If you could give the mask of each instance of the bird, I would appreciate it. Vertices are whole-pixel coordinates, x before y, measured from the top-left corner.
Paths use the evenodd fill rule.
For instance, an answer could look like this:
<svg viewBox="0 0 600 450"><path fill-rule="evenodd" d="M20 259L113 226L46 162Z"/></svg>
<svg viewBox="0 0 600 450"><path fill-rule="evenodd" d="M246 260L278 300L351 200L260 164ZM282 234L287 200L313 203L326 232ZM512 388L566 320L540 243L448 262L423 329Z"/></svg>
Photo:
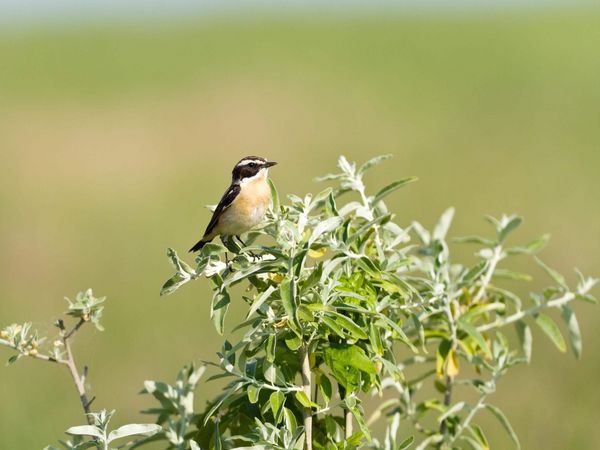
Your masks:
<svg viewBox="0 0 600 450"><path fill-rule="evenodd" d="M252 229L261 222L271 201L271 191L268 182L268 169L278 163L257 156L245 156L233 167L231 184L220 200L202 237L188 252L199 252L205 245L217 236L234 236L245 246L239 235Z"/></svg>

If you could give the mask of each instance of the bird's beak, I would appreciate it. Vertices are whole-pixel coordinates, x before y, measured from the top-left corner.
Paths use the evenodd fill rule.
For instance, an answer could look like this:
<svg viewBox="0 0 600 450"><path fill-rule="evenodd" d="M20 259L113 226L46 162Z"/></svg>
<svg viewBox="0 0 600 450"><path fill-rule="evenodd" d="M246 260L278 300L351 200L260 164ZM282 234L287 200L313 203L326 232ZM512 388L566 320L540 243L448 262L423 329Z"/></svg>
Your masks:
<svg viewBox="0 0 600 450"><path fill-rule="evenodd" d="M267 162L266 163L266 167L268 168L276 165L278 163L273 161L269 161Z"/></svg>

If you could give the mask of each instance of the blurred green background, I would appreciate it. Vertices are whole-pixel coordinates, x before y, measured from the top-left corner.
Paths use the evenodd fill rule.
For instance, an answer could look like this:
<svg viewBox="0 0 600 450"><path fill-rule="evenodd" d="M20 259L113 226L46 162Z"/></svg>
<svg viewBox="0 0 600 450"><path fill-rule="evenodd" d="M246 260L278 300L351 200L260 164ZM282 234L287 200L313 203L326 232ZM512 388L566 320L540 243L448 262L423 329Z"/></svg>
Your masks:
<svg viewBox="0 0 600 450"><path fill-rule="evenodd" d="M554 236L543 257L547 263L570 274L575 265L585 273L600 275L600 180L600 8L556 7L507 11L373 11L363 14L216 15L198 18L60 24L5 28L0 34L0 324L32 320L41 331L52 331L51 324L66 307L62 299L88 287L109 298L105 314L106 333L83 329L74 346L81 364L90 365L90 388L97 397L94 408L117 408L116 423L145 420L137 412L152 403L137 394L146 378L171 381L182 364L212 358L222 342L209 320L210 289L204 281L195 282L167 298L158 298L159 286L172 273L164 252L169 245L184 253L199 237L210 215L203 205L216 202L228 183L232 165L246 154L258 154L281 162L271 173L282 194L321 190L311 179L334 168L338 154L361 161L378 154L393 153L395 157L368 178L372 191L401 176L418 175L421 181L395 195L388 203L402 225L416 219L429 226L448 205L458 208L452 235L489 232L482 215L518 212L527 220L515 238L523 241L547 231ZM495 401L512 420L525 449L596 449L600 441L599 414L600 337L599 308L584 304L577 306L584 338L583 361L561 354L538 332L532 366L515 369L501 384ZM0 449L37 449L62 437L65 428L82 422L80 405L65 369L29 359L0 371ZM482 415L494 449L512 448L497 423ZM198 405L217 391L217 383L199 387ZM522 292L546 286L542 272L533 270L534 280ZM0 348L0 358L9 358L9 350Z"/></svg>

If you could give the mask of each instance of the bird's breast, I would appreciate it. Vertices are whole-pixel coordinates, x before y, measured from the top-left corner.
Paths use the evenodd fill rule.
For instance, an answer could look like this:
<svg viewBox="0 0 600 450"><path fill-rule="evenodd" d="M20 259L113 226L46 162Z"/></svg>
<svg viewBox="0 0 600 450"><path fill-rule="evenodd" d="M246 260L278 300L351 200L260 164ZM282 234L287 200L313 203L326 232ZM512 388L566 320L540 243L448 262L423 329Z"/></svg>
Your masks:
<svg viewBox="0 0 600 450"><path fill-rule="evenodd" d="M270 188L266 182L258 183L250 183L244 186L230 207L224 212L220 222L220 227L223 234L237 235L245 232L252 228L261 222L269 205L271 198Z"/></svg>

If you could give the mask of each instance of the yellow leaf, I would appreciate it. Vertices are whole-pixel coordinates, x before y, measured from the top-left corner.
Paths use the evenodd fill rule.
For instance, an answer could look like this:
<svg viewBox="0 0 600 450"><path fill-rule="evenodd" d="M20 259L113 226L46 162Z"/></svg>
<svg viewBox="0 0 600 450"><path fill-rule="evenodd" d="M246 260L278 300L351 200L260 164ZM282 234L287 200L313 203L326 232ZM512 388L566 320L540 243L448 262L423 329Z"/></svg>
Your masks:
<svg viewBox="0 0 600 450"><path fill-rule="evenodd" d="M268 276L270 280L275 282L276 283L281 283L281 282L283 279L283 275L282 275L278 273L272 273L272 272L268 274Z"/></svg>
<svg viewBox="0 0 600 450"><path fill-rule="evenodd" d="M326 247L322 247L314 250L313 249L309 249L308 254L308 256L314 259L316 259L320 258L326 254L327 249Z"/></svg>
<svg viewBox="0 0 600 450"><path fill-rule="evenodd" d="M445 367L446 375L452 378L456 377L459 373L459 363L458 358L454 349L450 349L446 359L446 363Z"/></svg>

